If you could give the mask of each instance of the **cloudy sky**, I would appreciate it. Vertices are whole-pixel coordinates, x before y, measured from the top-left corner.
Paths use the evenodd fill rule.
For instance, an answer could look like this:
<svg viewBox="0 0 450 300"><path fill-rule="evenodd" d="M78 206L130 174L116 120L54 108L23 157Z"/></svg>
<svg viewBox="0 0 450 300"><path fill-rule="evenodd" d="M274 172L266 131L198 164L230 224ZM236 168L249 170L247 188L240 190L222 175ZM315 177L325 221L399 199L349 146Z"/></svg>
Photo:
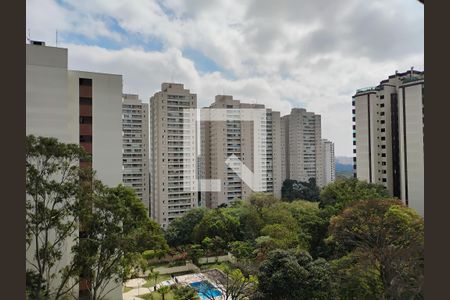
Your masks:
<svg viewBox="0 0 450 300"><path fill-rule="evenodd" d="M351 97L357 88L375 85L396 70L403 71L413 66L423 71L424 33L424 6L415 0L233 0L27 0L27 34L33 39L46 41L47 45L54 46L58 30L58 46L69 48L69 68L90 71L123 74L124 92L137 93L145 101L160 88L161 83L171 81L180 82L197 95L200 107L209 105L217 94L229 94L242 101L261 103L285 115L294 107L302 107L322 115L322 136L335 142L336 155L352 156Z"/></svg>

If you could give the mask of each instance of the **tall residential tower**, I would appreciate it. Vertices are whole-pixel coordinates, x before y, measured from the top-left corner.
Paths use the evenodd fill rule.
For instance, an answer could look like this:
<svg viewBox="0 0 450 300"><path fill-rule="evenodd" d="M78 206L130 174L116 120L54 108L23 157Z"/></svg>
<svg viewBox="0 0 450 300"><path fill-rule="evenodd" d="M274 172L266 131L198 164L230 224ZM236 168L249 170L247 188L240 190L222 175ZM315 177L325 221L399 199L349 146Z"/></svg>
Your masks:
<svg viewBox="0 0 450 300"><path fill-rule="evenodd" d="M26 45L26 134L57 138L59 142L77 144L84 148L91 156L90 160L80 162L80 166L91 166L96 172L96 177L108 186L116 186L122 182L122 126L121 122L122 100L122 75L98 73L68 70L68 51L64 48L48 47L42 42L32 42ZM67 251L64 251L55 268L63 268L69 264L72 258L71 248L77 238L83 234L77 230L72 237L64 241ZM106 288L112 290L108 296L112 299L122 299L122 285L120 281L111 280ZM81 280L80 286L75 286L72 291L72 296L78 299L84 299L89 298L85 280ZM32 243L26 253L28 260L27 269L32 268L33 254L34 249ZM57 286L60 279L57 275L50 283L50 287Z"/></svg>
<svg viewBox="0 0 450 300"><path fill-rule="evenodd" d="M323 165L323 159L321 151L322 147L321 130L321 116L307 111L302 108L293 108L290 114L282 117L281 122L282 156L281 161L283 181L289 179L300 181L307 181L311 178L315 178L317 185L321 187L325 185Z"/></svg>
<svg viewBox="0 0 450 300"><path fill-rule="evenodd" d="M373 183L383 184L388 190L390 195L402 199L405 204L417 210L420 214L424 216L424 159L423 128L424 72L412 70L402 73L397 73L382 81L378 86L357 90L353 98L353 127L354 163L355 175L358 179Z"/></svg>
<svg viewBox="0 0 450 300"><path fill-rule="evenodd" d="M197 167L197 141L196 122L197 118L195 110L189 110L197 108L197 96L186 89L182 84L174 83L163 83L160 91L154 94L150 100L150 130L151 188L150 205L151 217L165 228L174 219L181 216L190 209L198 206L197 183L196 179Z"/></svg>
<svg viewBox="0 0 450 300"><path fill-rule="evenodd" d="M221 205L226 205L237 199L246 199L256 189L264 192L273 193L276 197L281 197L281 142L280 113L267 109L261 104L255 104L243 103L228 95L217 95L213 104L208 108L204 108L205 112L210 112L223 110L225 118L218 120L201 120L201 161L202 169L201 174L203 179L220 180L221 187L220 191L212 192L202 192L202 201L208 208L215 208ZM235 156L253 173L252 182L245 182L239 177L245 172L241 169L232 169L225 163L230 156ZM255 122L249 119L261 113L262 117L261 123L255 126Z"/></svg>
<svg viewBox="0 0 450 300"><path fill-rule="evenodd" d="M133 188L137 195L142 201L147 208L149 208L149 139L148 104L140 101L138 95L130 94L124 94L122 104L122 122L123 144L123 181L124 185Z"/></svg>

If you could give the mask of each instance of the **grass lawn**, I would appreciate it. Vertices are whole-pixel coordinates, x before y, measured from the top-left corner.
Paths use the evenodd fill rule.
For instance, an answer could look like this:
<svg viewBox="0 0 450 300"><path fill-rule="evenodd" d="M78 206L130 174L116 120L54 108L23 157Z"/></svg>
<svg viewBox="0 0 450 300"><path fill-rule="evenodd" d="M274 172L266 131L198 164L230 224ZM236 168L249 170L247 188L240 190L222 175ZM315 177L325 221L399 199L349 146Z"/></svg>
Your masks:
<svg viewBox="0 0 450 300"><path fill-rule="evenodd" d="M153 293L142 294L144 295L139 295L140 298L147 300L162 300L162 295L157 292L151 292ZM169 292L169 293L165 295L165 300L173 300L174 298L174 296L172 292Z"/></svg>
<svg viewBox="0 0 450 300"><path fill-rule="evenodd" d="M218 269L222 270L225 265L230 266L231 266L231 264L227 262L222 262L220 263L216 263L204 264L200 266L200 269L203 270Z"/></svg>
<svg viewBox="0 0 450 300"><path fill-rule="evenodd" d="M127 287L125 286L123 290L123 293L126 293L134 288L131 287Z"/></svg>
<svg viewBox="0 0 450 300"><path fill-rule="evenodd" d="M160 274L157 279L157 283L159 283L166 280L170 280L171 278L172 277L168 274ZM147 282L143 285L141 286L149 288L154 286L155 285L155 281L153 280L147 280Z"/></svg>

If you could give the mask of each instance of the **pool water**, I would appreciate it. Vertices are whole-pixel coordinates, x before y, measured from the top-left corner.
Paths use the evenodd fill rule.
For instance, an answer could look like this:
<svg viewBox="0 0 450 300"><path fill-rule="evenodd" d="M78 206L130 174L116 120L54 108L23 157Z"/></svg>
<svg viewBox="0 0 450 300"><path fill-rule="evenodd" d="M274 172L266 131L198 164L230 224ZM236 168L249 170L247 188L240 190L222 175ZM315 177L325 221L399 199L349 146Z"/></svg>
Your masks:
<svg viewBox="0 0 450 300"><path fill-rule="evenodd" d="M207 299L213 297L217 297L222 295L222 293L218 290L208 281L204 280L205 281L194 282L189 284L197 291L197 292L201 299Z"/></svg>

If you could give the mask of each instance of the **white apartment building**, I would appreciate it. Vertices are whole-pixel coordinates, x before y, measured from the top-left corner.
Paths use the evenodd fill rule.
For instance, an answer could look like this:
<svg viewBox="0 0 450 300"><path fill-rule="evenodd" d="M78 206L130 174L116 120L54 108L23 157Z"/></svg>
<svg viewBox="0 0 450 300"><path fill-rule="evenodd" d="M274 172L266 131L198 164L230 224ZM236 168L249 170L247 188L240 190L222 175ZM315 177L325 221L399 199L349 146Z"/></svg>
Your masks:
<svg viewBox="0 0 450 300"><path fill-rule="evenodd" d="M123 181L124 185L133 188L137 195L148 209L149 205L149 135L148 104L140 101L138 95L130 94L124 94L122 104L122 123L123 145Z"/></svg>
<svg viewBox="0 0 450 300"><path fill-rule="evenodd" d="M150 207L151 217L165 229L173 219L181 216L190 209L198 206L197 183L196 177L197 169L197 151L196 112L188 110L197 108L197 96L184 88L183 84L173 83L163 83L160 90L150 98L150 128L151 188Z"/></svg>
<svg viewBox="0 0 450 300"><path fill-rule="evenodd" d="M424 72L412 70L402 73L397 73L384 80L377 86L357 90L353 98L353 124L354 166L356 177L367 182L383 184L388 190L390 195L401 199L409 206L415 209L422 215L424 214L423 127L423 100Z"/></svg>
<svg viewBox="0 0 450 300"><path fill-rule="evenodd" d="M321 116L312 112L308 112L302 108L293 108L290 114L282 117L281 122L282 157L281 162L282 181L289 179L300 181L307 181L311 178L315 178L318 186L322 188L325 184L321 146L322 142L321 135Z"/></svg>
<svg viewBox="0 0 450 300"><path fill-rule="evenodd" d="M220 180L221 187L220 191L214 192L205 191L201 193L202 202L206 207L213 208L223 205L227 205L237 199L245 199L257 189L264 192L273 193L276 197L281 197L281 139L280 112L274 112L270 109L265 109L264 105L244 103L228 95L217 95L213 104L202 110L211 111L222 109L226 111L226 120L201 120L201 162L202 166L201 179ZM236 156L243 164L259 178L253 177L253 181L250 186L240 178L243 171L237 164L234 170L227 166L226 161L232 155ZM252 114L252 109L263 110L263 120L261 120L260 128L256 128L253 121L245 119Z"/></svg>
<svg viewBox="0 0 450 300"><path fill-rule="evenodd" d="M78 144L93 156L91 162L80 162L80 165L86 164L91 165L96 172L97 178L110 187L122 183L122 138L121 134L122 90L122 76L118 75L68 70L68 49L45 46L44 42L32 42L26 45L26 134L56 138L61 142ZM65 250L58 265L61 269L70 263L72 256L70 250L74 242L75 237L66 240ZM107 299L122 299L122 283L111 280L108 289L113 288ZM80 287L76 286L72 293L75 298L82 299L85 291ZM32 260L34 250L32 246L27 252L27 257ZM55 278L49 286L56 285L61 278ZM27 269L31 267L27 262Z"/></svg>
<svg viewBox="0 0 450 300"><path fill-rule="evenodd" d="M324 184L326 185L334 181L335 181L335 158L334 143L325 139L322 139L321 149L322 155L323 168L324 180Z"/></svg>

